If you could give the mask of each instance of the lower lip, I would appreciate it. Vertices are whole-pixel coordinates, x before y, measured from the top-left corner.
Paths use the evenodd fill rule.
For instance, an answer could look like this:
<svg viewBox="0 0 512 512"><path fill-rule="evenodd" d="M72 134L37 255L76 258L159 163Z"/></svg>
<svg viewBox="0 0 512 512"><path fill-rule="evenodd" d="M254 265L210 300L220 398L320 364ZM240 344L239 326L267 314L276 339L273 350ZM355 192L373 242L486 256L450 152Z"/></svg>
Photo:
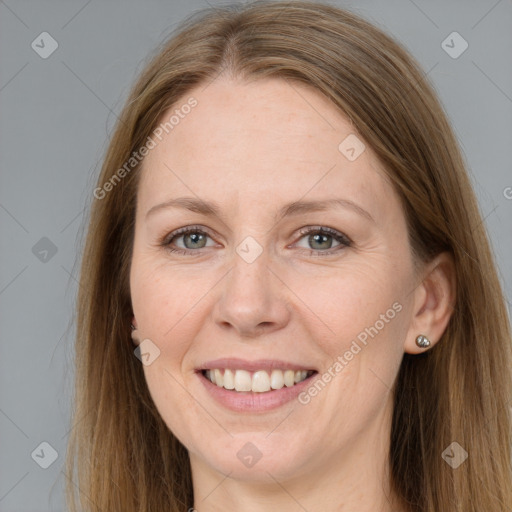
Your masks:
<svg viewBox="0 0 512 512"><path fill-rule="evenodd" d="M275 409L293 400L310 385L312 380L318 373L316 372L312 375L299 383L295 384L291 387L284 387L280 389L262 393L254 392L240 392L227 390L214 384L203 375L201 371L196 372L196 373L210 395L220 404L228 409L237 412L262 412Z"/></svg>

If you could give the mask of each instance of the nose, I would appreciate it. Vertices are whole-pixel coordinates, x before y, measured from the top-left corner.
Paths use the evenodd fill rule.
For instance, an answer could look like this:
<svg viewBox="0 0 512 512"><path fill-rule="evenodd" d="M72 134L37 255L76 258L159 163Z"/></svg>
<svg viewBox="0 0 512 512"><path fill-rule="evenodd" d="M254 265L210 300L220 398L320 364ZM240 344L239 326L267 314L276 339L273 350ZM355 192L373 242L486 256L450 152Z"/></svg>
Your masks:
<svg viewBox="0 0 512 512"><path fill-rule="evenodd" d="M290 312L288 299L290 291L269 264L265 251L255 260L249 263L236 253L233 257L233 266L219 285L222 287L219 299L215 307L214 319L216 324L225 331L234 330L236 338L253 338L269 334L286 326L290 319Z"/></svg>

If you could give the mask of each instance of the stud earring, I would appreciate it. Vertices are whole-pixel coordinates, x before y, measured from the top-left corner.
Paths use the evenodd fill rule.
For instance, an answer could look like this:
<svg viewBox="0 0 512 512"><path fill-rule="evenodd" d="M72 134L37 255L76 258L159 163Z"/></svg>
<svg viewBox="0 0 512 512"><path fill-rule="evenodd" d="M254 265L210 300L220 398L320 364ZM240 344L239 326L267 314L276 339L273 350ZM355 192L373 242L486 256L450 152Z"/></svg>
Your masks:
<svg viewBox="0 0 512 512"><path fill-rule="evenodd" d="M416 343L418 347L423 348L427 348L429 347L431 343L429 339L426 336L422 335L418 335L416 339Z"/></svg>

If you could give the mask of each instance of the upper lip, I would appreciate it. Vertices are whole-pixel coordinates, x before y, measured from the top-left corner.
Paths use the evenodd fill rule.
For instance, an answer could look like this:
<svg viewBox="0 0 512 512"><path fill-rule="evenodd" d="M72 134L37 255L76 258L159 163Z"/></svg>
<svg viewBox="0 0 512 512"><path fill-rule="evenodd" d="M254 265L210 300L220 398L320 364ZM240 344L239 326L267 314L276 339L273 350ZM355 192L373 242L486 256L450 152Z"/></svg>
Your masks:
<svg viewBox="0 0 512 512"><path fill-rule="evenodd" d="M271 370L275 369L288 370L292 370L296 371L301 370L316 370L310 366L307 366L283 360L269 359L259 359L250 361L238 358L221 358L209 361L208 361L196 368L197 371L212 369L239 369L251 372L255 372L259 370Z"/></svg>

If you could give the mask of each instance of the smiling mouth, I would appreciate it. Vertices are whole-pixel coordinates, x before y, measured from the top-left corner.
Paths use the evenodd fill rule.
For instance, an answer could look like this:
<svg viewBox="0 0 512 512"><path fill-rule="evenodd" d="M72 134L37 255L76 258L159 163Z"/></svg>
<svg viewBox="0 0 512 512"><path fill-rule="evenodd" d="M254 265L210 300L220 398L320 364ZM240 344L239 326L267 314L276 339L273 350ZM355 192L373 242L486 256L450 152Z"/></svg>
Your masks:
<svg viewBox="0 0 512 512"><path fill-rule="evenodd" d="M219 387L236 392L248 392L265 393L281 389L284 387L291 387L311 377L318 372L314 370L289 370L273 369L270 373L264 370L260 370L253 372L237 369L208 369L206 370L201 370L201 374L212 383Z"/></svg>

